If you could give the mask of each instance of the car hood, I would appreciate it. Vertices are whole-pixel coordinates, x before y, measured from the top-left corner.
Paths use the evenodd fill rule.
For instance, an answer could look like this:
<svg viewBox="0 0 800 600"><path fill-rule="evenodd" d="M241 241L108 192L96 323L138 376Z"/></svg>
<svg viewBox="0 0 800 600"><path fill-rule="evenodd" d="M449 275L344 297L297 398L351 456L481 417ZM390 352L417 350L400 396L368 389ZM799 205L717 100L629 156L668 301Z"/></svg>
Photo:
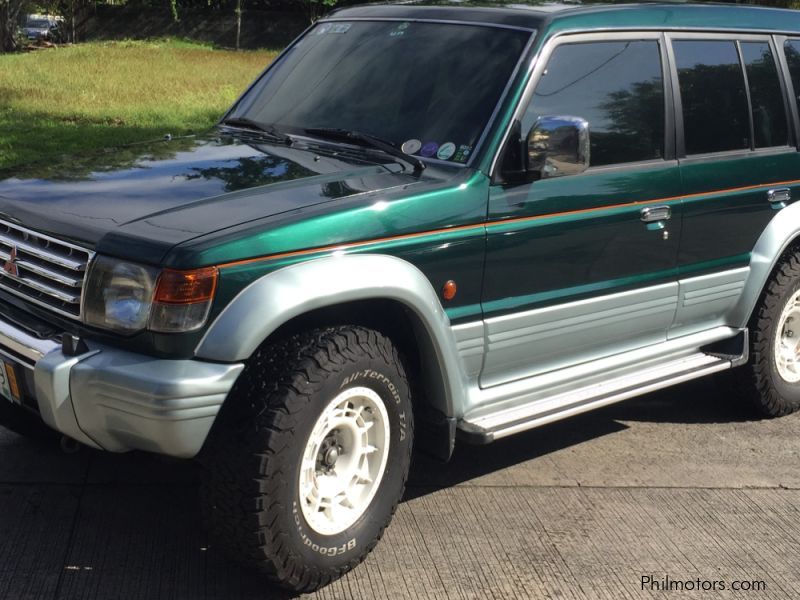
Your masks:
<svg viewBox="0 0 800 600"><path fill-rule="evenodd" d="M257 136L212 133L203 136L140 144L48 165L38 165L0 174L0 218L44 233L103 251L106 239L118 251L120 239L136 240L144 260L155 261L172 247L185 241L247 222L363 194L417 182L418 178L396 163L379 164L373 155L368 162L361 151L351 153L330 146L286 145L269 144Z"/></svg>

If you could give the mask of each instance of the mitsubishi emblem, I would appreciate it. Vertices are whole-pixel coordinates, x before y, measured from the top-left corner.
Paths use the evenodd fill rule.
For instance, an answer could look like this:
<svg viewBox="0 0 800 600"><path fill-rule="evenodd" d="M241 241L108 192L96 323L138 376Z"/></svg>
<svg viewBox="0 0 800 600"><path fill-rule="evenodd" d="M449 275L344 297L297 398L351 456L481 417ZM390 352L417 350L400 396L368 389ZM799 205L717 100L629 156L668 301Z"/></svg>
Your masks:
<svg viewBox="0 0 800 600"><path fill-rule="evenodd" d="M16 246L12 246L10 253L8 258L3 266L3 270L7 273L14 277L18 277L19 275L18 266L16 262L17 260L17 250Z"/></svg>

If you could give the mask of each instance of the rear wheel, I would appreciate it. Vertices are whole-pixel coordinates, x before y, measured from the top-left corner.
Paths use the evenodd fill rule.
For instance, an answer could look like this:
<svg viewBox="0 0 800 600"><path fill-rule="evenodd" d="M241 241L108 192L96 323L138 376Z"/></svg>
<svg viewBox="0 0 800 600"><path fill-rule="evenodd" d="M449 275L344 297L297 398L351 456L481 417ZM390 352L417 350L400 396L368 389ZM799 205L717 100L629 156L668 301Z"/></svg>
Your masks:
<svg viewBox="0 0 800 600"><path fill-rule="evenodd" d="M203 492L213 543L263 572L280 585L296 591L311 591L329 583L360 563L380 539L401 498L409 469L413 427L409 387L399 355L390 341L378 332L353 325L303 333L262 349L254 355L231 394L203 453L208 468Z"/></svg>
<svg viewBox="0 0 800 600"><path fill-rule="evenodd" d="M750 323L750 360L747 365L734 371L733 375L739 392L756 407L763 416L774 417L785 415L800 410L800 251L785 256L778 265L767 284Z"/></svg>

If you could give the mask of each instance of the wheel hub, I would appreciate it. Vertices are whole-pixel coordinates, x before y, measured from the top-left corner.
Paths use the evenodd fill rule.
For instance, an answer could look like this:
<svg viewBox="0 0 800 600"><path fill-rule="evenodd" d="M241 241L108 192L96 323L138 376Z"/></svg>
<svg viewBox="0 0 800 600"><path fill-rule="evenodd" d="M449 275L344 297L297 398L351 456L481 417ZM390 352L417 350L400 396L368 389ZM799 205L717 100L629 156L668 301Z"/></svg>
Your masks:
<svg viewBox="0 0 800 600"><path fill-rule="evenodd" d="M299 479L300 506L307 523L315 531L324 535L334 535L343 531L355 523L365 512L378 489L387 463L390 437L388 413L380 396L370 388L359 387L346 390L335 397L322 412L310 434L303 456Z"/></svg>
<svg viewBox="0 0 800 600"><path fill-rule="evenodd" d="M342 453L343 449L338 440L338 430L333 430L324 440L320 447L317 460L317 473L322 471L329 472L334 470L337 461Z"/></svg>
<svg viewBox="0 0 800 600"><path fill-rule="evenodd" d="M774 350L774 354L777 370L782 379L790 383L800 382L800 332L800 291L797 291L784 306L777 324Z"/></svg>

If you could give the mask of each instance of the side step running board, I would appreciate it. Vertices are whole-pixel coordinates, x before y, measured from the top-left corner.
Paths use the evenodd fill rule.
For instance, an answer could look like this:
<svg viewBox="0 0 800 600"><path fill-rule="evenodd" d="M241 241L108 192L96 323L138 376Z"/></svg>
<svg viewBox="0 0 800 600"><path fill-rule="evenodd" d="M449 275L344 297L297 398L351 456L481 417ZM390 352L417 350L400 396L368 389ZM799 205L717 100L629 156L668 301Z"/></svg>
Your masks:
<svg viewBox="0 0 800 600"><path fill-rule="evenodd" d="M472 418L468 415L458 423L458 437L469 443L484 444L516 433L597 408L731 368L737 361L731 355L698 353L693 354L650 367L556 395L527 404Z"/></svg>

